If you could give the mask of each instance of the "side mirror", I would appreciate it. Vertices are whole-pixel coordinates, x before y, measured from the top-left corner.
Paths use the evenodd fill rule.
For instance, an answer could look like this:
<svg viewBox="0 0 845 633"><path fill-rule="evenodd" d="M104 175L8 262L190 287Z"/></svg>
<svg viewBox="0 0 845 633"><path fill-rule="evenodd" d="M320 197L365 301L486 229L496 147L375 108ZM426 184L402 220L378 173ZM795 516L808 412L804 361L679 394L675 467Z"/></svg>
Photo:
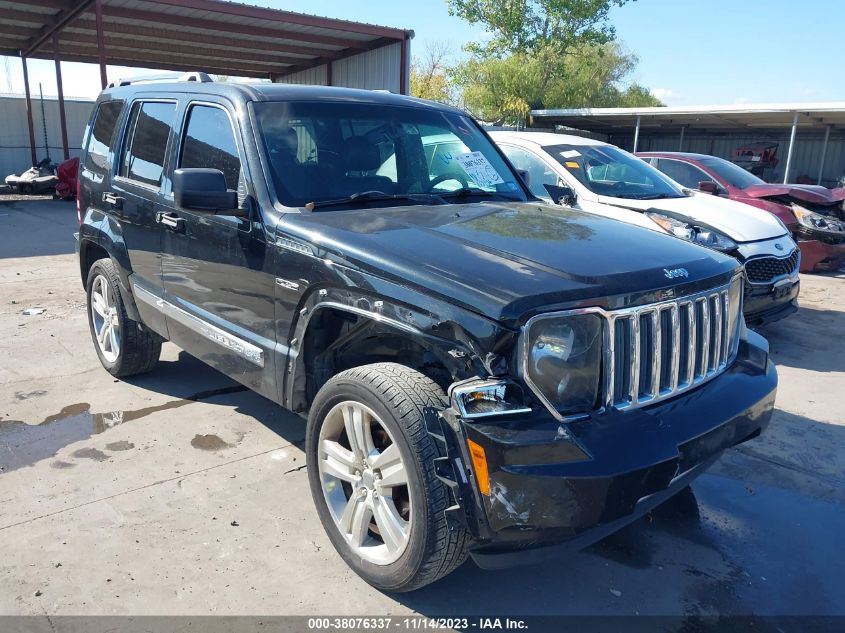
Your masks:
<svg viewBox="0 0 845 633"><path fill-rule="evenodd" d="M243 215L243 211L238 208L237 192L227 189L224 175L221 170L206 168L187 168L175 170L173 176L173 190L175 201L178 207L208 213L235 215Z"/></svg>
<svg viewBox="0 0 845 633"><path fill-rule="evenodd" d="M700 191L711 194L716 195L719 193L719 188L716 182L710 181L700 181L697 187Z"/></svg>
<svg viewBox="0 0 845 633"><path fill-rule="evenodd" d="M520 169L516 169L516 171L520 177L527 188L530 188L530 174L528 170Z"/></svg>
<svg viewBox="0 0 845 633"><path fill-rule="evenodd" d="M558 185L544 184L545 188L554 202L566 206L571 206L577 201L577 196L571 187Z"/></svg>

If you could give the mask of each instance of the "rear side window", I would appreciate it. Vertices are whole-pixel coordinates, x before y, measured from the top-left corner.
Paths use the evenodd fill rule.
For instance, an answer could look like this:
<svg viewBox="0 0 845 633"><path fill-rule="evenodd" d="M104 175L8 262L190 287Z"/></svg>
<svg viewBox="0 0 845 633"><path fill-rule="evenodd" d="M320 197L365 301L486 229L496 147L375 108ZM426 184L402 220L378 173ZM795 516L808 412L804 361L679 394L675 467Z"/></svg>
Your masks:
<svg viewBox="0 0 845 633"><path fill-rule="evenodd" d="M124 106L124 101L110 101L99 104L91 130L91 134L84 162L85 167L94 171L101 172L108 171L111 166L109 161L110 147L116 126Z"/></svg>
<svg viewBox="0 0 845 633"><path fill-rule="evenodd" d="M685 187L692 189L698 189L698 185L700 181L713 181L706 173L694 166L680 161L660 158L657 162L657 168L674 180Z"/></svg>
<svg viewBox="0 0 845 633"><path fill-rule="evenodd" d="M127 128L128 132L120 165L119 175L138 182L157 187L161 181L169 136L176 107L176 103L166 102L137 102L133 106Z"/></svg>
<svg viewBox="0 0 845 633"><path fill-rule="evenodd" d="M241 165L231 124L226 111L214 106L195 105L190 108L181 154L179 166L183 168L209 168L221 170L225 177L227 188L237 190L240 176Z"/></svg>

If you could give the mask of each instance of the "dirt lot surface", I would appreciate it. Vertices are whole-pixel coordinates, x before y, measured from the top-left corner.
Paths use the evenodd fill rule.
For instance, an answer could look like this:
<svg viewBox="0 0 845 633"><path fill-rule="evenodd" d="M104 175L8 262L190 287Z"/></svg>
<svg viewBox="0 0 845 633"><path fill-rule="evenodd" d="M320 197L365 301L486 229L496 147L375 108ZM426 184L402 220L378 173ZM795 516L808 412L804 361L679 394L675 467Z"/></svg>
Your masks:
<svg viewBox="0 0 845 633"><path fill-rule="evenodd" d="M0 614L468 614L512 614L845 615L843 535L845 530L845 418L841 399L845 384L845 276L803 276L799 313L762 331L769 339L780 377L776 416L765 435L729 452L686 493L648 517L583 552L539 566L484 573L470 563L437 584L408 595L381 594L358 579L335 554L313 510L303 466L303 422L272 403L245 390L168 343L156 372L126 381L113 380L100 366L90 340L72 235L77 223L72 203L30 201L0 204L0 609ZM23 315L26 308L45 308L42 314Z"/></svg>

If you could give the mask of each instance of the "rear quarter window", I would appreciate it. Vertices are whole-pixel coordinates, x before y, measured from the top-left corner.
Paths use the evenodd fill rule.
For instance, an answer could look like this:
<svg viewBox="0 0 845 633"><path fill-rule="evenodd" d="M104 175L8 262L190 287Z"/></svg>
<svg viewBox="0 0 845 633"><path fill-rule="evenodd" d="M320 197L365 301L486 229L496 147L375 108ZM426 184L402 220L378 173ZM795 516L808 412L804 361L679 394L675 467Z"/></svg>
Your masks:
<svg viewBox="0 0 845 633"><path fill-rule="evenodd" d="M122 177L151 186L158 186L161 182L166 154L176 108L176 102L149 102L137 102L133 105L128 124L126 142L123 150L119 173Z"/></svg>
<svg viewBox="0 0 845 633"><path fill-rule="evenodd" d="M124 105L124 101L108 101L100 104L96 111L90 131L90 136L84 159L83 165L90 170L103 173L111 168L110 157L113 147L116 126L121 116Z"/></svg>

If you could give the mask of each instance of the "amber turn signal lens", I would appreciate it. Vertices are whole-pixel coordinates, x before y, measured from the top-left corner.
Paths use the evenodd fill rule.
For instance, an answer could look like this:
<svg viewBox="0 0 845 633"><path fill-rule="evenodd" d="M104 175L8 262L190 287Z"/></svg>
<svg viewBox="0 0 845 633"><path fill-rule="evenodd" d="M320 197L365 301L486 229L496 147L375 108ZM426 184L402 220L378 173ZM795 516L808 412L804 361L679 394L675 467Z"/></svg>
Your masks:
<svg viewBox="0 0 845 633"><path fill-rule="evenodd" d="M467 442L473 464L475 474L479 491L486 496L490 496L490 489L489 476L485 452L483 447L468 438Z"/></svg>

